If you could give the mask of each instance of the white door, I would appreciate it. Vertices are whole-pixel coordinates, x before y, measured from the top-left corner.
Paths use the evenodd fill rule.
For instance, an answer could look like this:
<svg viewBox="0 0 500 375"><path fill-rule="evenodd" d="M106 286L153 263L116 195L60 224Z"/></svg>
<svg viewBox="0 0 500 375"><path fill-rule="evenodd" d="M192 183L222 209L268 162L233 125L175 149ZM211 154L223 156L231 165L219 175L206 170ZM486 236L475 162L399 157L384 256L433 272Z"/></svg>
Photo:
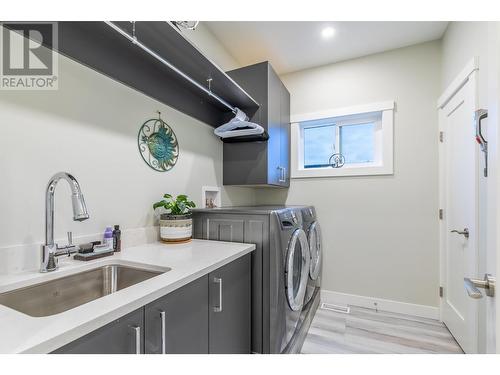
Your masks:
<svg viewBox="0 0 500 375"><path fill-rule="evenodd" d="M468 296L464 287L464 277L477 278L478 227L478 155L473 118L476 107L476 70L474 70L459 89L440 110L440 126L443 133L443 140L441 152L441 197L444 210L444 215L441 229L443 272L442 279L444 290L442 305L442 319L458 342L466 353L477 353L477 301Z"/></svg>

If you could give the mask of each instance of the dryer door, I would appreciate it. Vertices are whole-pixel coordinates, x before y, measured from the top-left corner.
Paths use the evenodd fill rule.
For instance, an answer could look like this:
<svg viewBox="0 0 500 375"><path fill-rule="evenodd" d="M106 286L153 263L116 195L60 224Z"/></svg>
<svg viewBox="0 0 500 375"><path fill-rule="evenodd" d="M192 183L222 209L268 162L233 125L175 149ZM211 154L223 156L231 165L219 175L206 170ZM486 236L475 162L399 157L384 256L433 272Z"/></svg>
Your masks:
<svg viewBox="0 0 500 375"><path fill-rule="evenodd" d="M311 260L310 265L309 275L312 280L316 280L319 275L321 267L322 255L322 241L321 228L318 222L316 221L311 224L309 230L308 237L310 256Z"/></svg>
<svg viewBox="0 0 500 375"><path fill-rule="evenodd" d="M285 267L285 277L286 293L289 306L293 311L297 311L301 310L303 306L309 271L310 265L310 257L306 234L302 229L297 229L293 234L288 247Z"/></svg>

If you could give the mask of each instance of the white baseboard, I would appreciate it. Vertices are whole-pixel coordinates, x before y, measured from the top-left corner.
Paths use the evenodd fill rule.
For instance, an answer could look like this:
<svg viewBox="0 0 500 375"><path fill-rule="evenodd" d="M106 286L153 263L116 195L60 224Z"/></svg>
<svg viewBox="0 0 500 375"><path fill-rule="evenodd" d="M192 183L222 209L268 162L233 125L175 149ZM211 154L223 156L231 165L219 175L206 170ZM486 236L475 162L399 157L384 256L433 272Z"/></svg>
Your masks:
<svg viewBox="0 0 500 375"><path fill-rule="evenodd" d="M429 318L439 320L440 318L439 307L407 303L373 297L368 297L325 290L321 290L321 302L324 302L339 305L349 305L375 309L373 308L377 307L380 310L411 315L425 318ZM378 306L374 306L376 302Z"/></svg>

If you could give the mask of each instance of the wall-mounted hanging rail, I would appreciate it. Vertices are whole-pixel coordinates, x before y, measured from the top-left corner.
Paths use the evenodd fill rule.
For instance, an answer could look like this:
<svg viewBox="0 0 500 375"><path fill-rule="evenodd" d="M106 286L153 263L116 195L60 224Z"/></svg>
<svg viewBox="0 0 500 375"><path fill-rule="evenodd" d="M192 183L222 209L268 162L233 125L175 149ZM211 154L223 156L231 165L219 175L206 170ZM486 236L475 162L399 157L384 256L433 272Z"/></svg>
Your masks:
<svg viewBox="0 0 500 375"><path fill-rule="evenodd" d="M238 108L231 105L226 101L216 94L212 92L210 88L205 87L193 79L188 75L152 50L140 41L138 40L137 35L131 35L126 32L112 22L108 21L105 21L106 24L121 35L130 41L134 45L141 49L153 57L172 70L177 74L183 78L188 82L215 99L229 109L236 115ZM207 77L207 83L211 82L211 78ZM134 34L135 32L135 26L134 28Z"/></svg>
<svg viewBox="0 0 500 375"><path fill-rule="evenodd" d="M75 61L185 114L217 128L233 117L236 107L245 113L251 118L259 108L259 104L239 85L186 38L180 30L170 23L163 21L138 21L133 24L128 21L112 21L113 28L116 32L110 29L111 24L100 21L93 22L58 22L58 46L51 45L52 41L43 41L44 45ZM124 33L131 37L134 26L141 45L135 44ZM64 71L60 71L60 79L64 81Z"/></svg>

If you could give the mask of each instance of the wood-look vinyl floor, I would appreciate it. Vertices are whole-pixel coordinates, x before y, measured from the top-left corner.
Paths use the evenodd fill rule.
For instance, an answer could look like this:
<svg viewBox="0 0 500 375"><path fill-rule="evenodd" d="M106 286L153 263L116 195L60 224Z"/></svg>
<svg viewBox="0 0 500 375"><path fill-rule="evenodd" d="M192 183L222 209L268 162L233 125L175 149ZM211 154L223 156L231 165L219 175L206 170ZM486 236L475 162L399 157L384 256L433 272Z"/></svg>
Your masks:
<svg viewBox="0 0 500 375"><path fill-rule="evenodd" d="M464 353L444 324L436 320L395 313L374 310L365 308L350 306L350 313L346 314L318 308L302 348L302 353L313 354L392 354L396 353L405 354L459 354Z"/></svg>

